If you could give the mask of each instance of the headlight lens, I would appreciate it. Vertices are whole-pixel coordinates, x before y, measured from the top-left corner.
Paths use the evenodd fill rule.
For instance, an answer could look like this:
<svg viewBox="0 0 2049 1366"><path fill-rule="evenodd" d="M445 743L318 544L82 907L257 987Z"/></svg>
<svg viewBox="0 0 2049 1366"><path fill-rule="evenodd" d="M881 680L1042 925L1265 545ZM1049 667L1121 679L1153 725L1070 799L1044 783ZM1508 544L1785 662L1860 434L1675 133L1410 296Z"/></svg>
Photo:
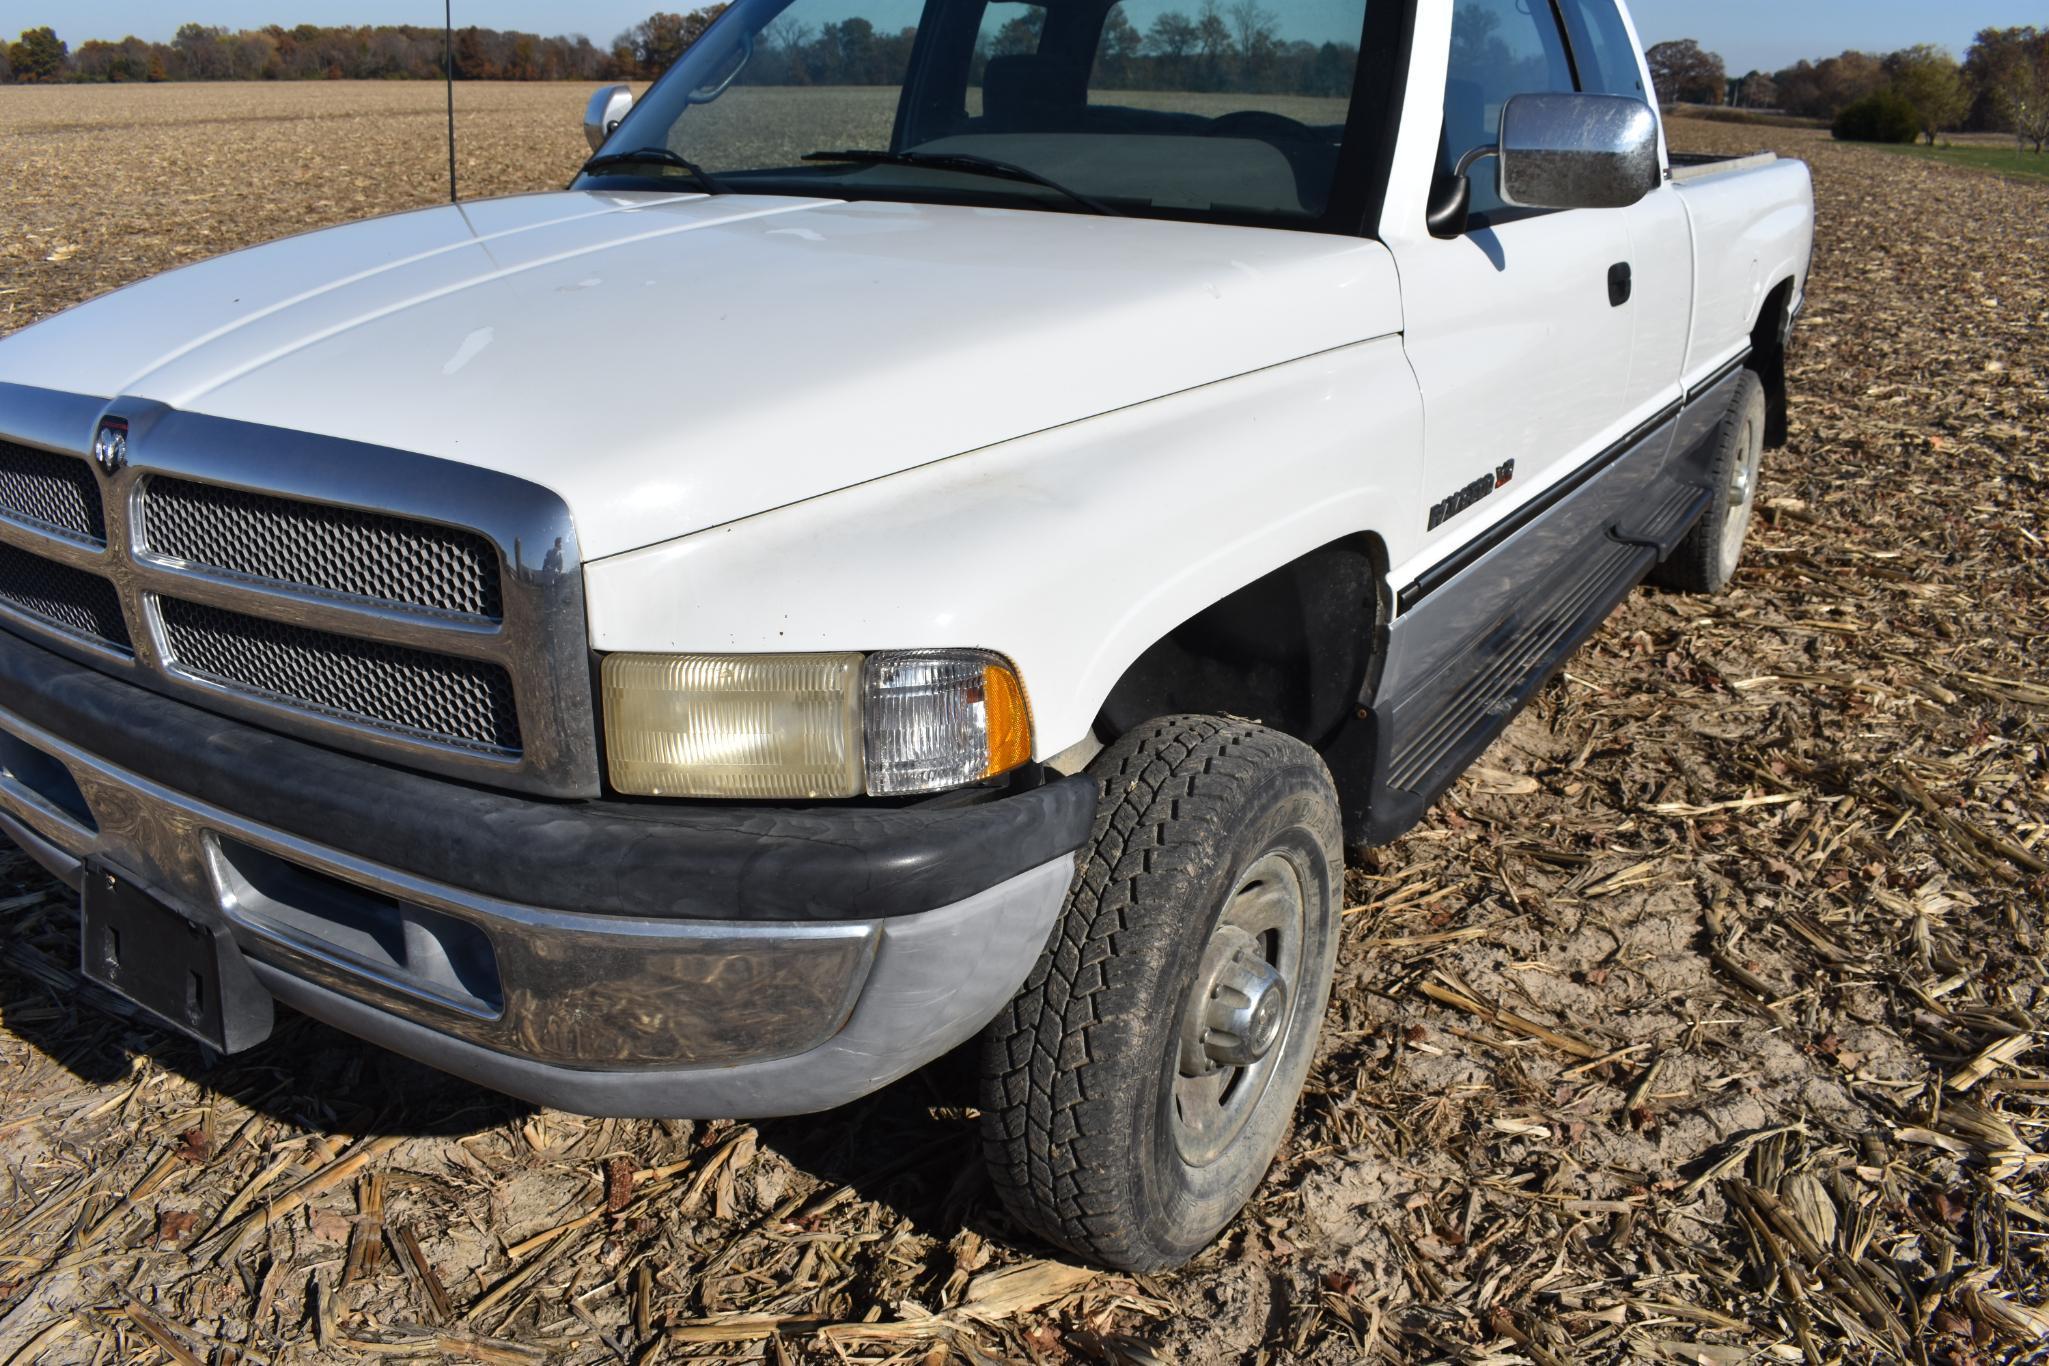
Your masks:
<svg viewBox="0 0 2049 1366"><path fill-rule="evenodd" d="M703 797L844 797L861 792L860 654L815 654L771 656L653 655L614 654L605 658L602 671L609 770L613 785L623 792L654 796Z"/></svg>
<svg viewBox="0 0 2049 1366"><path fill-rule="evenodd" d="M856 654L752 655L614 654L603 660L602 679L609 777L616 790L634 795L782 799L911 794L943 790L997 776L1030 760L1033 737L1024 690L1015 670L1000 656L980 650L920 650Z"/></svg>

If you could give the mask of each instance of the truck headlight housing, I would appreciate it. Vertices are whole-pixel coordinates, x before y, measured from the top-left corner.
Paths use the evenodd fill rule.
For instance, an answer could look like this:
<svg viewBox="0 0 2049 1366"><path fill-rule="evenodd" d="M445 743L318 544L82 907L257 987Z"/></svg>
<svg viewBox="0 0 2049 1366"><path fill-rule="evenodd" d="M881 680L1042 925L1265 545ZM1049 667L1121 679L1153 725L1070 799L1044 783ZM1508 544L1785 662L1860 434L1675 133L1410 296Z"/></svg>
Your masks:
<svg viewBox="0 0 2049 1366"><path fill-rule="evenodd" d="M1003 657L981 650L906 651L772 655L611 654L602 663L602 689L609 781L621 793L652 796L794 799L918 794L962 786L1005 773L1031 759L1033 739L1026 697L1017 673Z"/></svg>

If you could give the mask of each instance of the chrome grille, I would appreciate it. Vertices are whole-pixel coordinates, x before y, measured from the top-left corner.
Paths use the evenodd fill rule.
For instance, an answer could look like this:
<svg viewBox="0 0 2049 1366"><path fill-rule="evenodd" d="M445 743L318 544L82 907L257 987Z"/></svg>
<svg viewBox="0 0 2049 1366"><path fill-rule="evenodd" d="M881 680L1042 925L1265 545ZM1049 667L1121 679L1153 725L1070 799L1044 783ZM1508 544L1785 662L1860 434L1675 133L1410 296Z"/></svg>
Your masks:
<svg viewBox="0 0 2049 1366"><path fill-rule="evenodd" d="M0 629L72 655L135 684L260 726L438 775L557 798L593 798L601 793L580 550L571 514L559 495L515 476L386 447L172 409L146 400L60 393L0 381ZM127 463L109 472L89 458L92 432L108 419L130 423Z"/></svg>
<svg viewBox="0 0 2049 1366"><path fill-rule="evenodd" d="M0 603L68 634L127 651L131 643L118 594L112 582L93 573L51 561L6 544L0 544Z"/></svg>
<svg viewBox="0 0 2049 1366"><path fill-rule="evenodd" d="M173 669L228 687L264 694L285 703L424 738L511 754L520 751L520 737L512 686L504 669L492 663L337 635L172 598L161 598L159 606Z"/></svg>
<svg viewBox="0 0 2049 1366"><path fill-rule="evenodd" d="M88 462L74 456L61 455L0 440L0 513L71 536L103 544L106 538L104 510L98 485Z"/></svg>
<svg viewBox="0 0 2049 1366"><path fill-rule="evenodd" d="M349 508L293 500L158 475L145 483L142 508L147 550L207 569L397 606L498 620L503 613L497 552L482 536L447 527Z"/></svg>

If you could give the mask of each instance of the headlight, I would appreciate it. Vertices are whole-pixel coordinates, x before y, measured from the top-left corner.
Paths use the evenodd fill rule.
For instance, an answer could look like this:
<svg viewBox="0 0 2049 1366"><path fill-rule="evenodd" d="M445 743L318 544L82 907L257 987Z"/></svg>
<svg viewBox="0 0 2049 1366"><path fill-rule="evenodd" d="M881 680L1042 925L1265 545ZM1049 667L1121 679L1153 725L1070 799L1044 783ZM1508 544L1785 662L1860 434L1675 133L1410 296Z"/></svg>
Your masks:
<svg viewBox="0 0 2049 1366"><path fill-rule="evenodd" d="M612 654L603 661L602 684L609 778L620 793L675 797L806 798L915 794L956 787L999 775L1030 760L1033 735L1023 686L1007 660L983 650L919 650L859 654L725 655Z"/></svg>
<svg viewBox="0 0 2049 1366"><path fill-rule="evenodd" d="M605 658L602 671L609 775L618 791L643 795L753 797L842 797L862 792L861 655L851 654L741 656L613 654Z"/></svg>

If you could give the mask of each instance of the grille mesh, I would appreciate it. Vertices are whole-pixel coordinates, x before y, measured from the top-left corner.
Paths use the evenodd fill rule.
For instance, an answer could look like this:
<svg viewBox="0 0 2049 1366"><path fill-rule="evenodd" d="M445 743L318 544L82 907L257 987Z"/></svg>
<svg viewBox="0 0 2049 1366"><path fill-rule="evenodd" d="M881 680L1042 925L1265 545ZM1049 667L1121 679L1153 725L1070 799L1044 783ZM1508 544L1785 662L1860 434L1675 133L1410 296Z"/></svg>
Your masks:
<svg viewBox="0 0 2049 1366"><path fill-rule="evenodd" d="M50 561L8 545L0 544L0 604L72 633L129 650L130 640L117 592L109 581L86 571Z"/></svg>
<svg viewBox="0 0 2049 1366"><path fill-rule="evenodd" d="M402 606L497 619L503 616L497 553L492 543L476 534L376 513L297 501L167 477L155 477L147 484L144 511L147 544L153 552L229 573Z"/></svg>
<svg viewBox="0 0 2049 1366"><path fill-rule="evenodd" d="M162 598L159 605L171 653L179 669L237 689L259 693L289 704L465 745L517 753L520 741L513 691L507 673L494 664L350 638L252 617L178 599Z"/></svg>
<svg viewBox="0 0 2049 1366"><path fill-rule="evenodd" d="M88 464L83 460L0 440L0 510L19 518L103 544L106 534L101 492Z"/></svg>

